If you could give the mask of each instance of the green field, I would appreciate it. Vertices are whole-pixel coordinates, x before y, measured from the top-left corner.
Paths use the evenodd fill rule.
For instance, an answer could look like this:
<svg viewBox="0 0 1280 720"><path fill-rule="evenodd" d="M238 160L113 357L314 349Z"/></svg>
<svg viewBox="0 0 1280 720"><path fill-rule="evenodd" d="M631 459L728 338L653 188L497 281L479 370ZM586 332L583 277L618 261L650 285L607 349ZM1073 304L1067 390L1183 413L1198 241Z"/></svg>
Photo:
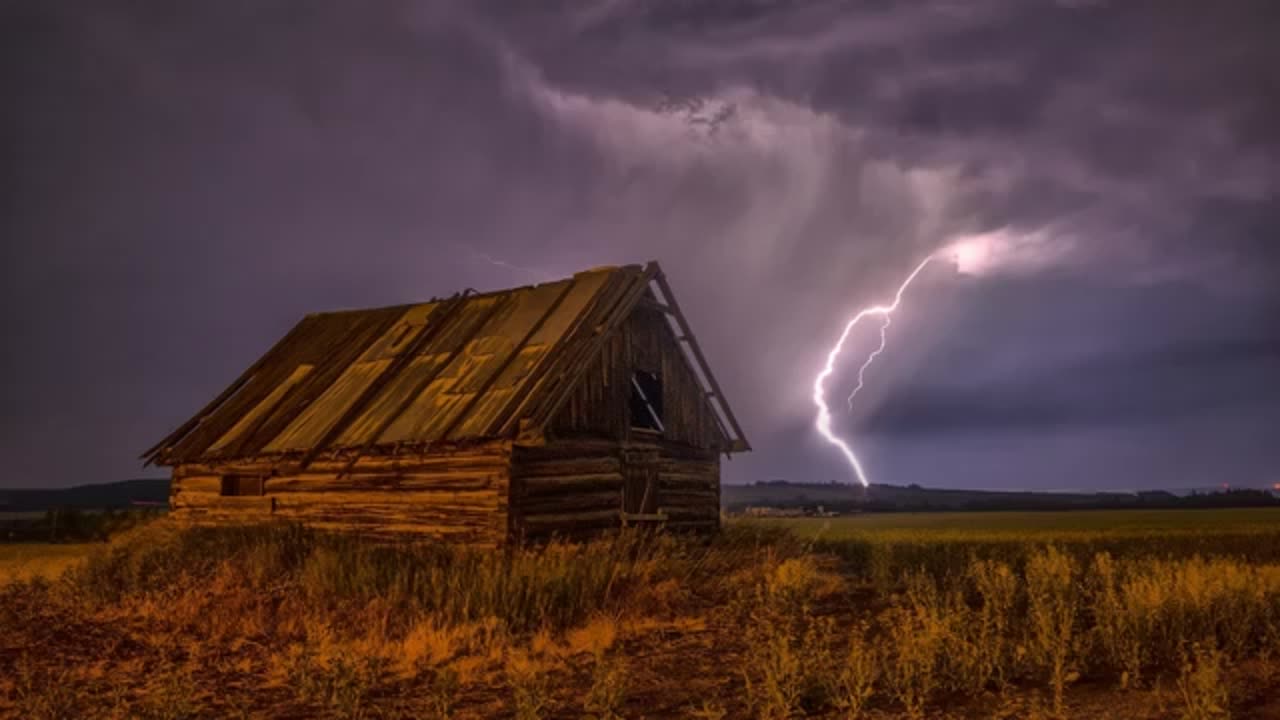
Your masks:
<svg viewBox="0 0 1280 720"><path fill-rule="evenodd" d="M924 571L939 579L977 559L990 559L1021 567L1029 557L1052 545L1085 564L1099 553L1134 559L1230 558L1256 563L1280 563L1280 508L1244 508L1201 510L1119 510L1006 512L875 513L827 518L737 519L733 523L786 529L809 542L814 550L844 559L849 573L884 588L913 572Z"/></svg>
<svg viewBox="0 0 1280 720"><path fill-rule="evenodd" d="M749 520L786 527L805 537L835 539L850 537L884 537L922 539L993 537L1048 539L1055 537L1074 537L1081 534L1130 535L1237 532L1244 533L1280 533L1280 508L1237 508L1232 509L1086 510L1018 512L871 513L830 518L794 518Z"/></svg>

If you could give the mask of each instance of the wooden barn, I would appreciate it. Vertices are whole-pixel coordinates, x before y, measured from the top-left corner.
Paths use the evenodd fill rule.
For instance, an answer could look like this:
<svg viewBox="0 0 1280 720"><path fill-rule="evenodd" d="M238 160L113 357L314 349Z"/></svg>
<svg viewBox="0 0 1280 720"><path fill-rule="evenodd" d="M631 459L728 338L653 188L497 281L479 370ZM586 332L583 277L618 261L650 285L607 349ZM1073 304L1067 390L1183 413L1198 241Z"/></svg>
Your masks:
<svg viewBox="0 0 1280 720"><path fill-rule="evenodd" d="M420 304L308 315L206 407L143 455L148 462L172 467L171 510L175 518L196 524L283 519L318 527L388 536L414 535L492 547L555 536L578 537L625 525L648 524L707 532L719 527L721 455L750 449L658 265L597 268L557 282L480 294L470 291Z"/></svg>

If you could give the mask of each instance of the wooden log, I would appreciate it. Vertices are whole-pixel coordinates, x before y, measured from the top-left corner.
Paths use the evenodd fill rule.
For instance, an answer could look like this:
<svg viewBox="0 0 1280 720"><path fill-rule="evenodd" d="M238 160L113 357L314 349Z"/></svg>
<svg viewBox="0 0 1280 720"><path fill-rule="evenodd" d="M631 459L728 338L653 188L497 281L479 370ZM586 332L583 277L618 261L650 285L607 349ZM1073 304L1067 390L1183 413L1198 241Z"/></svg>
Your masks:
<svg viewBox="0 0 1280 720"><path fill-rule="evenodd" d="M718 493L719 485L718 478L713 476L659 473L659 485L663 490L678 491L697 491L704 490Z"/></svg>
<svg viewBox="0 0 1280 720"><path fill-rule="evenodd" d="M523 515L522 524L528 531L544 531L588 525L592 526L617 524L620 519L620 513L618 509L614 509L575 513L556 513L529 515Z"/></svg>
<svg viewBox="0 0 1280 720"><path fill-rule="evenodd" d="M206 508L237 512L251 513L256 512L270 512L273 504L272 498L264 496L222 496L216 493L195 492L181 493L173 499L174 507L179 508Z"/></svg>
<svg viewBox="0 0 1280 720"><path fill-rule="evenodd" d="M277 492L273 488L268 495L277 499L277 504L300 505L332 505L361 506L367 504L375 504L401 506L407 505L447 509L458 508L482 508L490 511L496 508L499 496L495 490L445 491L416 490L412 491L314 492L296 493Z"/></svg>
<svg viewBox="0 0 1280 720"><path fill-rule="evenodd" d="M532 497L547 495L560 495L577 492L585 492L613 488L620 488L623 481L622 474L609 474L527 478L523 479L523 496Z"/></svg>
<svg viewBox="0 0 1280 720"><path fill-rule="evenodd" d="M267 483L268 492L285 493L381 492L394 493L484 491L496 494L506 486L506 478L490 474L473 475L468 473L455 475L399 475L347 477L341 478L332 475L270 478Z"/></svg>
<svg viewBox="0 0 1280 720"><path fill-rule="evenodd" d="M489 517L496 515L496 497L484 502L428 502L406 501L394 496L348 498L329 500L323 498L312 500L295 495L273 496L277 512L321 513L330 512L337 513L375 511L407 515L448 517L456 514L460 521L472 516Z"/></svg>
<svg viewBox="0 0 1280 720"><path fill-rule="evenodd" d="M719 507L719 494L714 491L675 491L663 489L660 493L661 504L675 506L708 506Z"/></svg>
<svg viewBox="0 0 1280 720"><path fill-rule="evenodd" d="M718 457L715 450L699 448L677 443L663 442L661 446L663 456L674 461L685 462L699 462L718 465Z"/></svg>
<svg viewBox="0 0 1280 720"><path fill-rule="evenodd" d="M453 450L438 450L425 455L373 456L362 457L350 471L355 474L412 471L436 472L472 469L509 468L511 460L511 446L509 441ZM187 463L175 466L174 477L184 477L188 475L261 474L298 475L298 460L271 456L213 462ZM314 461L307 469L307 474L339 474L347 471L349 462L343 459L322 458Z"/></svg>
<svg viewBox="0 0 1280 720"><path fill-rule="evenodd" d="M658 460L658 469L660 473L676 475L693 475L715 477L719 477L719 468L718 464L692 460L680 460L663 457Z"/></svg>
<svg viewBox="0 0 1280 720"><path fill-rule="evenodd" d="M443 518L403 518L405 516L364 514L338 515L278 515L270 516L275 519L286 520L304 524L311 528L338 527L374 530L387 533L482 534L497 537L499 533L492 523L461 523Z"/></svg>
<svg viewBox="0 0 1280 720"><path fill-rule="evenodd" d="M171 484L171 494L190 492L204 492L219 493L221 488L221 476L197 475L173 480Z"/></svg>
<svg viewBox="0 0 1280 720"><path fill-rule="evenodd" d="M516 447L513 453L513 461L518 464L523 463L555 461L576 461L585 458L597 458L616 457L620 445L615 440L601 439L576 438L561 440L553 444L534 448Z"/></svg>
<svg viewBox="0 0 1280 720"><path fill-rule="evenodd" d="M604 510L618 511L621 506L621 490L618 488L611 491L575 493L523 501L519 505L519 510L527 516L532 515Z"/></svg>
<svg viewBox="0 0 1280 720"><path fill-rule="evenodd" d="M621 472L622 463L617 457L585 457L572 459L531 461L527 460L517 461L513 464L512 474L527 478L566 475L583 475Z"/></svg>

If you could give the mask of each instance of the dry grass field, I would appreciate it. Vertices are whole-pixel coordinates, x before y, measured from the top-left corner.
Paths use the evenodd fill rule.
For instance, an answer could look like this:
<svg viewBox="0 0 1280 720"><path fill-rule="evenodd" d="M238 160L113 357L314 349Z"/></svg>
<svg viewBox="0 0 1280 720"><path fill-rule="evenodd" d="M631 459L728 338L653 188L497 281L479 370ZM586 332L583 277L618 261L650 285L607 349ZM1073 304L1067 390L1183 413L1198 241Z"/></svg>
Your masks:
<svg viewBox="0 0 1280 720"><path fill-rule="evenodd" d="M0 544L0 586L17 581L23 581L39 578L53 579L89 555L93 549L101 547L101 544L37 543L20 543L16 544Z"/></svg>
<svg viewBox="0 0 1280 720"><path fill-rule="evenodd" d="M283 526L182 530L163 521L125 533L55 579L37 574L0 587L0 716L19 718L645 718L1266 718L1280 716L1280 517L1254 511L1191 511L1207 514L1151 516L1089 513L874 517L786 522L733 522L713 541L627 534L587 545L558 545L506 554L416 545L392 546Z"/></svg>

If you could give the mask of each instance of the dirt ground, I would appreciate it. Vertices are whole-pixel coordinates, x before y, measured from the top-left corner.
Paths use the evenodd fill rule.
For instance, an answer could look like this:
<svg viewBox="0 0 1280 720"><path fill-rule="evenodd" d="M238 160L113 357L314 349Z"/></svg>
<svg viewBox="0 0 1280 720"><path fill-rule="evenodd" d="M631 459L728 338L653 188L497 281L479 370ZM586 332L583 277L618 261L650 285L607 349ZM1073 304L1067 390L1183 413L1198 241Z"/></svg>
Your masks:
<svg viewBox="0 0 1280 720"><path fill-rule="evenodd" d="M270 634L220 643L189 630L122 613L77 617L37 604L7 608L10 617L21 615L30 621L6 628L0 639L0 718L268 718L287 720L320 717L397 718L432 717L432 691L428 679L388 671L352 689L350 702L337 701L302 697L283 666L282 652ZM742 718L754 716L744 700L744 679L739 669L752 661L740 629L729 616L713 611L701 616L618 624L611 651L626 661L624 718ZM1170 679L1161 679L1141 690L1119 690L1114 683L1083 678L1068 691L1066 717L1105 720L1170 720L1183 717L1176 687ZM592 718L582 707L592 684L593 655L566 645L547 652L556 659L545 664L546 701L541 718ZM940 698L927 709L926 717L955 720L1049 718L1047 689L1015 686L1004 691L952 702ZM1251 661L1235 667L1230 680L1233 698L1232 717L1245 720L1280 718L1280 665ZM515 718L510 690L496 664L477 658L477 668L458 686L451 718ZM864 717L895 718L904 716L888 701L878 699ZM843 717L837 712L828 712L810 717Z"/></svg>

